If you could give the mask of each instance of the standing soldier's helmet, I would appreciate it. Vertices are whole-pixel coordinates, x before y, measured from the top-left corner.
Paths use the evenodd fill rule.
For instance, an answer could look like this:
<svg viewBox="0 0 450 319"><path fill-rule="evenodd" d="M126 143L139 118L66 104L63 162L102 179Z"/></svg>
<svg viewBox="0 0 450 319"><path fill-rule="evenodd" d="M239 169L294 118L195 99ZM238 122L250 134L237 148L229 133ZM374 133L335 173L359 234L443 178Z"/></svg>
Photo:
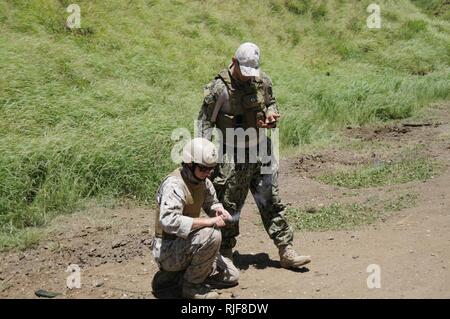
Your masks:
<svg viewBox="0 0 450 319"><path fill-rule="evenodd" d="M182 161L187 164L192 163L208 167L213 167L217 165L218 159L218 153L216 148L214 144L208 140L203 138L194 138L187 143L183 148Z"/></svg>

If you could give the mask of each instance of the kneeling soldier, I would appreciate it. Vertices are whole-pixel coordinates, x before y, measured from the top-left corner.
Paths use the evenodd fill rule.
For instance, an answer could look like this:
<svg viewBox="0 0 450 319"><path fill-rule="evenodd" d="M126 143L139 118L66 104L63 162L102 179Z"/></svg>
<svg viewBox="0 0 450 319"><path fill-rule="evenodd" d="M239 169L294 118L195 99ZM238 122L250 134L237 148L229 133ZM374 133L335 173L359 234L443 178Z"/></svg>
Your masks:
<svg viewBox="0 0 450 319"><path fill-rule="evenodd" d="M157 193L157 201L160 208L155 224L155 239L153 243L153 255L160 268L160 278L171 278L177 272L183 273L182 296L186 298L201 299L211 299L218 298L218 294L212 289L230 287L237 285L239 272L230 259L221 256L219 252L221 244L221 232L217 229L225 226L225 222L229 222L233 219L217 199L212 182L208 179L217 163L218 155L214 144L204 138L195 138L187 143L183 150L183 160L182 167L175 170L164 179ZM210 217L200 217L201 209Z"/></svg>

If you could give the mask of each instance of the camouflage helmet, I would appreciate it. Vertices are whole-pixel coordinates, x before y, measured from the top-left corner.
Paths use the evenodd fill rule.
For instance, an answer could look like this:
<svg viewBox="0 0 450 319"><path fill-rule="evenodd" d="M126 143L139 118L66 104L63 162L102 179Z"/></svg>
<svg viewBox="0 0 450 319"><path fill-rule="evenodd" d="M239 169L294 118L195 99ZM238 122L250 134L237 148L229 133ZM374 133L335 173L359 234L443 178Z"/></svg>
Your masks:
<svg viewBox="0 0 450 319"><path fill-rule="evenodd" d="M205 166L210 167L216 166L218 159L218 153L216 148L214 144L208 140L203 138L194 138L185 145L183 149L182 159L183 163L194 163Z"/></svg>

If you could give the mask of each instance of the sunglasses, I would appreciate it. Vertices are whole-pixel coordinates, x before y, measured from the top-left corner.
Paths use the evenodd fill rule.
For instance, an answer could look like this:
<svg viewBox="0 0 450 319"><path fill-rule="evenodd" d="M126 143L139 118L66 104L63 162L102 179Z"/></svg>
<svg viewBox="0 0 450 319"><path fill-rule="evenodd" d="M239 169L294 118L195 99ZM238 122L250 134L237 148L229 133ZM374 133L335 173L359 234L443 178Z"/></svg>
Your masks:
<svg viewBox="0 0 450 319"><path fill-rule="evenodd" d="M209 167L201 165L197 165L198 169L202 172L207 173L205 172L210 172L214 170L214 167Z"/></svg>

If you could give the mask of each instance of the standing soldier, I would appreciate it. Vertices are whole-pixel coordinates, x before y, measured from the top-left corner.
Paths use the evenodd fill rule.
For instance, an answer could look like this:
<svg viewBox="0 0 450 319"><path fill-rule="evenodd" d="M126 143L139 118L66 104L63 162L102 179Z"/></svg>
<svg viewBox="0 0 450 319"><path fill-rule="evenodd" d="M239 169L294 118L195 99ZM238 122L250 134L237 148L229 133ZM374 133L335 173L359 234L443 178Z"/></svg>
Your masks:
<svg viewBox="0 0 450 319"><path fill-rule="evenodd" d="M219 250L221 242L221 233L217 228L225 227L225 222L231 220L231 216L223 207L217 199L213 184L208 178L217 163L217 151L213 143L205 139L195 138L187 143L183 150L183 160L182 167L177 169L166 177L159 188L157 195L157 201L160 209L155 222L155 237L152 247L154 257L161 271L155 276L153 286L163 286L165 281L175 278L177 273L183 273L182 296L186 298L201 299L211 299L218 298L218 294L210 288L222 288L237 285L239 272L230 260L220 255ZM202 208L209 217L199 217Z"/></svg>
<svg viewBox="0 0 450 319"><path fill-rule="evenodd" d="M205 87L203 104L200 111L198 121L198 133L207 138L211 138L211 132L213 127L219 128L224 153L224 160L215 171L213 181L219 201L223 203L224 207L237 221L221 229L222 237L221 254L232 259L232 249L236 244L236 237L239 233L239 216L249 189L252 193L259 210L266 231L279 250L280 263L283 268L298 268L310 262L310 256L299 256L292 247L293 237L293 231L284 215L285 206L280 202L277 178L277 164L272 158L270 174L263 174L262 169L267 168L259 156L255 161L248 160L262 147L266 147L266 154L270 154L272 150L270 138L264 136L264 129L274 128L280 115L272 89L272 83L269 77L259 69L260 51L254 43L244 43L237 50L228 69L223 70ZM230 140L230 132L257 131L256 138L250 138L240 145L234 145L234 137ZM245 161L240 160L238 155L242 153L244 149Z"/></svg>

